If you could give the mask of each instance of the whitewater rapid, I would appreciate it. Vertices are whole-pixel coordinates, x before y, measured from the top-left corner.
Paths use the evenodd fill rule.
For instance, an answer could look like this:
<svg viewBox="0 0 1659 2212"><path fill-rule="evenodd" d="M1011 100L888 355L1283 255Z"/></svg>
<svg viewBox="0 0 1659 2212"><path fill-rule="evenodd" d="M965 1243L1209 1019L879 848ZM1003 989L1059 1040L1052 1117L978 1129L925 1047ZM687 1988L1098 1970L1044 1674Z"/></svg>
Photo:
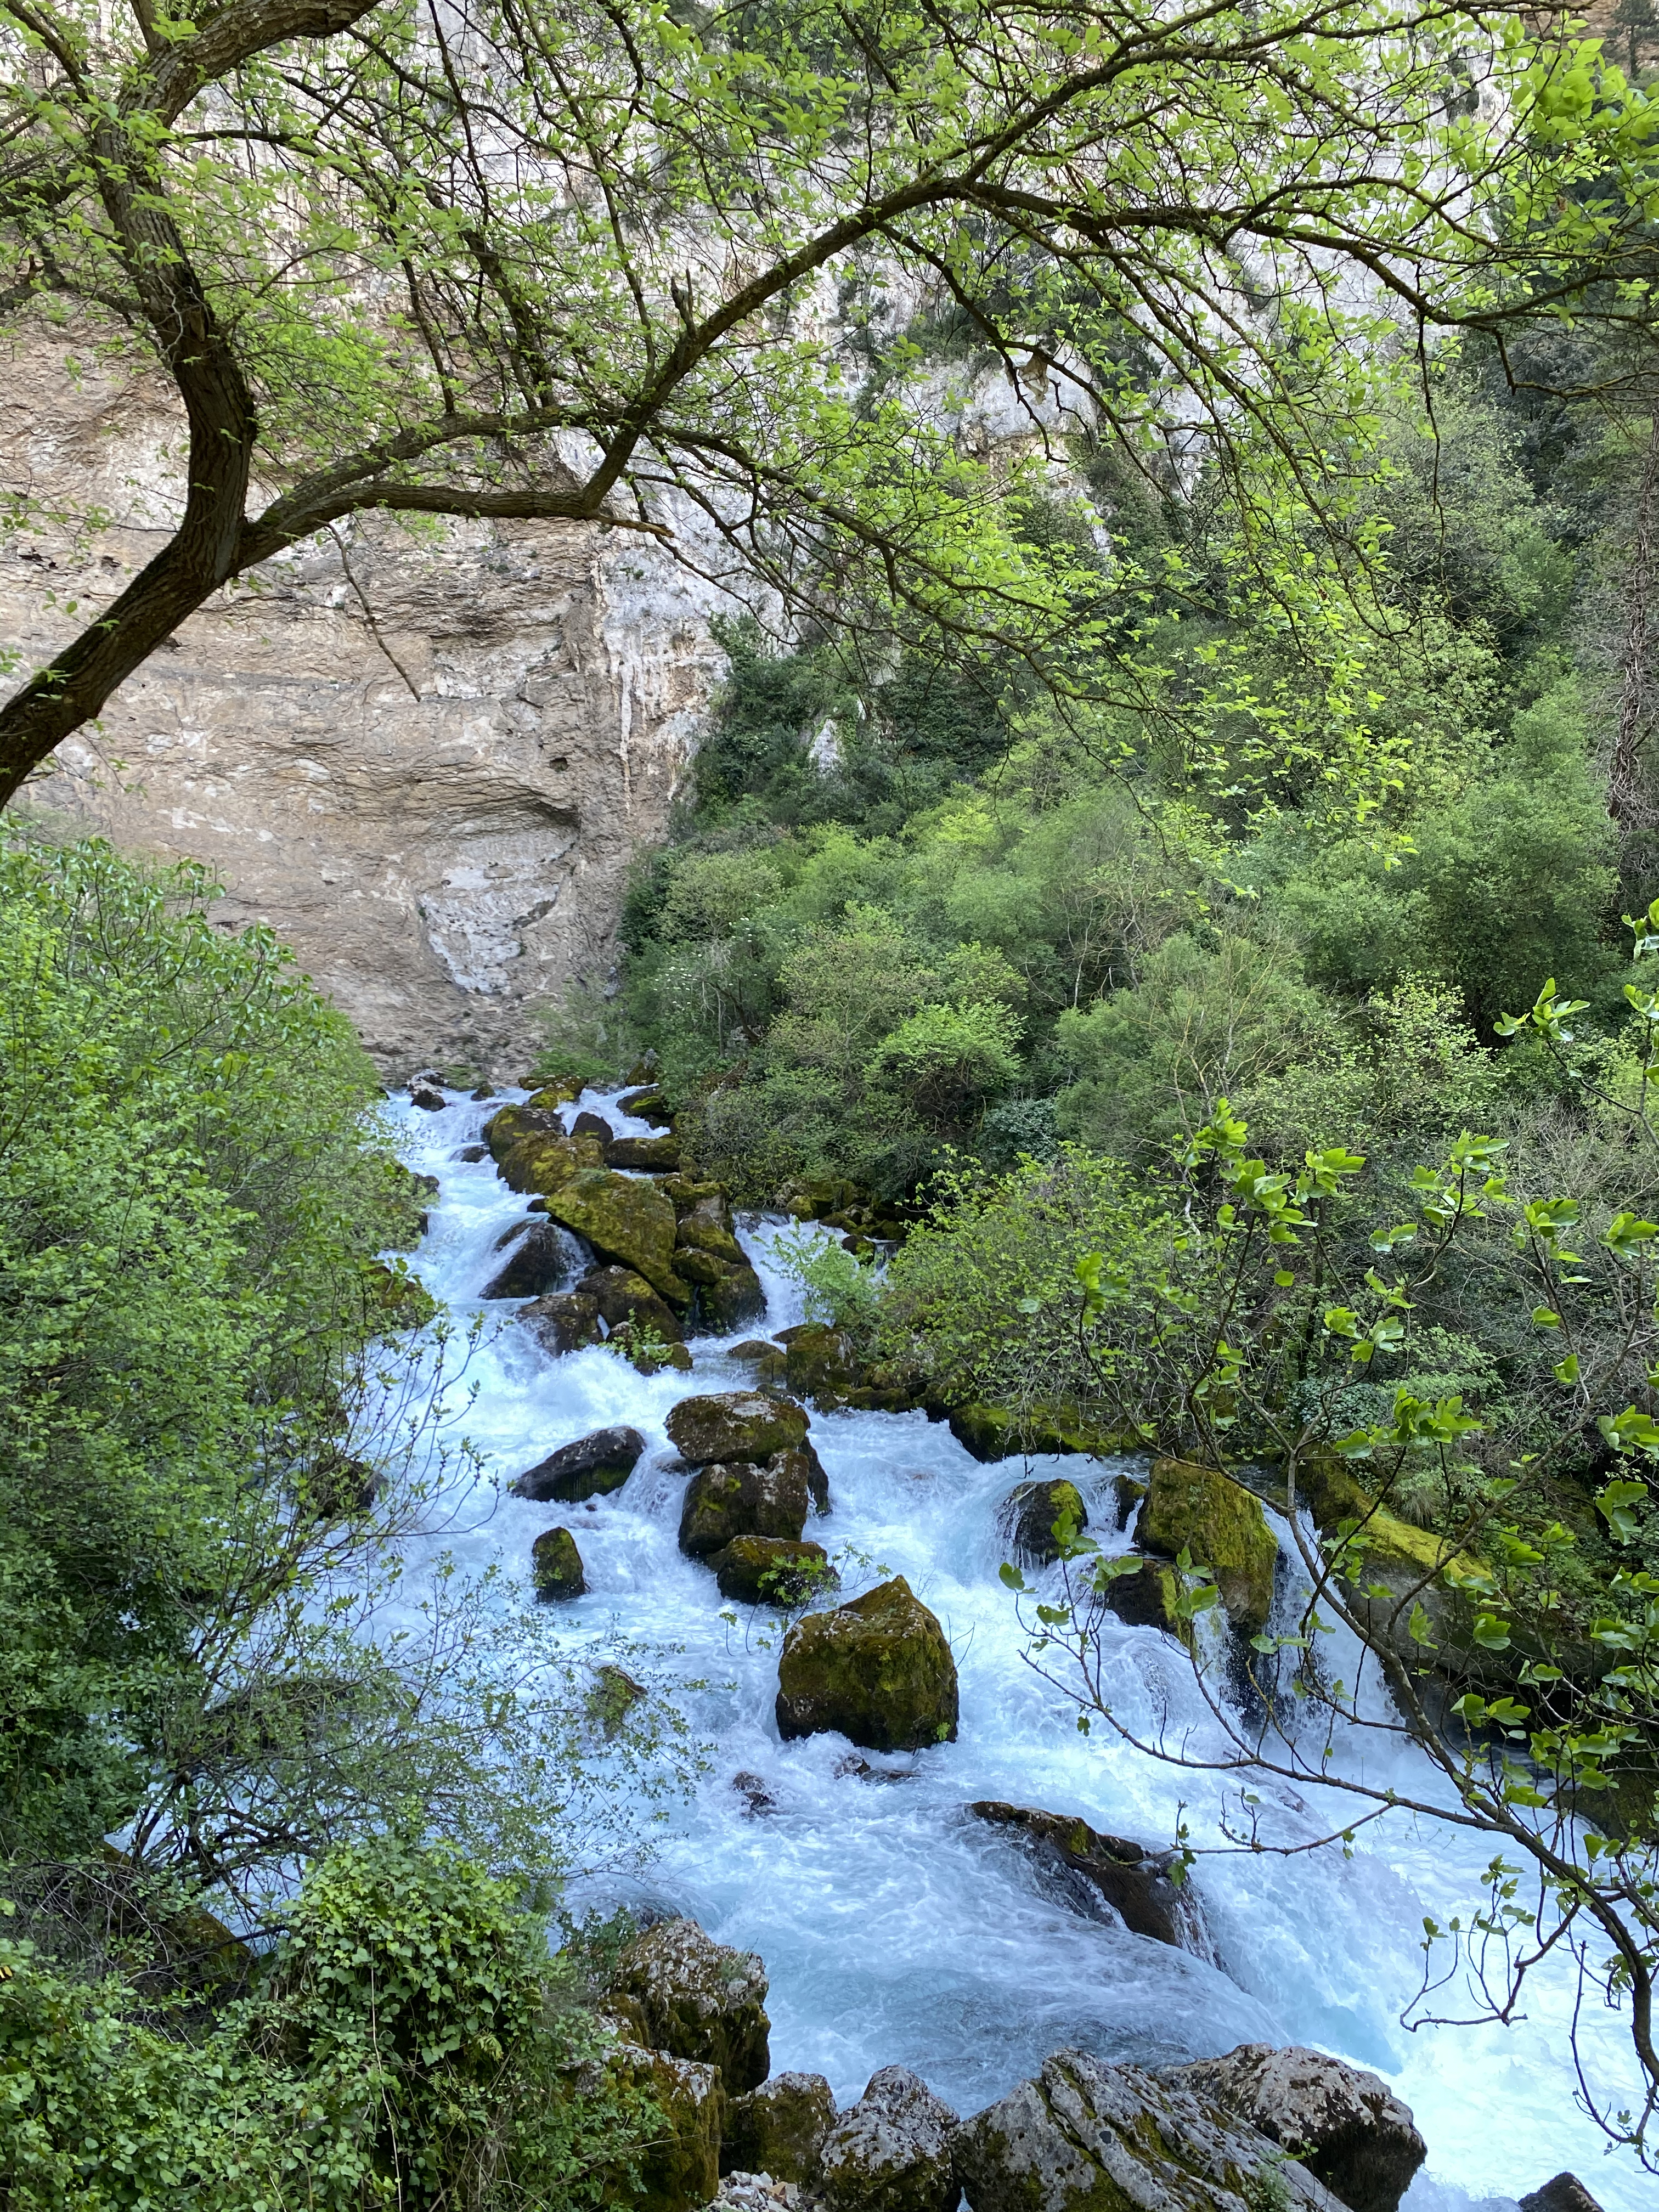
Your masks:
<svg viewBox="0 0 1659 2212"><path fill-rule="evenodd" d="M1218 1785L1075 1726L1075 1709L1027 1668L1012 1601L1000 1582L996 1507L1026 1466L980 1464L922 1413L814 1413L811 1436L829 1474L833 1511L807 1530L834 1555L849 1547L847 1593L898 1572L945 1625L960 1674L960 1741L910 1757L870 1760L896 1779L842 1771L850 1747L838 1736L781 1744L773 1719L777 1659L763 1616L731 1626L708 1569L683 1558L676 1544L684 1477L669 1473L665 1417L683 1395L752 1386L753 1371L709 1339L694 1340L695 1372L644 1377L602 1348L552 1359L509 1325L514 1304L477 1301L503 1235L527 1208L483 1161L460 1161L506 1094L429 1113L393 1100L407 1164L441 1181L414 1268L460 1322L486 1314L492 1328L470 1364L464 1427L483 1462L473 1511L453 1510L445 1544L465 1570L504 1565L526 1606L532 1541L560 1520L574 1530L590 1594L559 1612L561 1637L573 1643L612 1632L660 1648L694 1733L712 1746L712 1767L690 1801L672 1808L647 1865L587 1885L597 1905L646 1904L691 1915L717 1940L759 1952L770 1977L773 2067L823 2072L844 2104L883 2063L908 2064L964 2115L991 2101L1068 2043L1152 2065L1219 2053L1243 2041L1310 2044L1378 2072L1412 2107L1430 2148L1406 2212L1492 2211L1571 2166L1610 2212L1651 2212L1654 2186L1573 2107L1570 1987L1564 1975L1540 1975L1517 2026L1406 2033L1397 2017L1418 1984L1424 1917L1469 1911L1491 1844L1398 1818L1363 1832L1350 1856L1203 1857L1194 1877L1222 1966L1085 1917L1043 1889L1031 1861L963 1808L994 1797L1081 1817L1097 1828L1166 1848L1184 1816L1198 1844L1212 1841ZM624 1488L586 1507L535 1504L495 1493L526 1467L596 1428L625 1422L645 1433L648 1448ZM1109 1629L1113 1692L1125 1717L1154 1733L1160 1717L1217 1740L1182 1653L1153 1630ZM739 1224L768 1295L768 1314L738 1333L763 1336L802 1317L799 1296L770 1261L771 1226ZM1103 1547L1127 1547L1113 1530L1112 1466L1069 1458L1030 1462L1077 1482ZM1279 1838L1324 1832L1330 1815L1265 1778L1260 1789ZM1370 1759L1370 1775L1429 1795L1428 1764L1409 1746ZM1621 2021L1601 2014L1583 2029L1609 2074L1623 2067ZM591 1092L580 1102L627 1133L646 1129ZM757 1777L773 1808L757 1813L732 1776ZM1332 1653L1335 1674L1358 1655Z"/></svg>

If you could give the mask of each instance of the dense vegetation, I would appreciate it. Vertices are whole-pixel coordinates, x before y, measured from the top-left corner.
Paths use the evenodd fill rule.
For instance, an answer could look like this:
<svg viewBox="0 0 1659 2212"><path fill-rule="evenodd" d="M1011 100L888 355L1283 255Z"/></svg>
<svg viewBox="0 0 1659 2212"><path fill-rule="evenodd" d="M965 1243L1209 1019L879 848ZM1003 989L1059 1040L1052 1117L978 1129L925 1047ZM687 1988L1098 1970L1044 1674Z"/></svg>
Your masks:
<svg viewBox="0 0 1659 2212"><path fill-rule="evenodd" d="M267 933L216 931L209 884L194 871L152 875L94 844L58 848L14 836L0 850L0 2197L14 2207L143 2206L177 2197L230 2206L590 2198L649 2118L606 2091L576 2097L571 2073L596 2047L577 1976L550 1962L542 1930L553 1881L649 1741L649 1725L608 1735L581 1670L535 1648L533 1621L480 1632L475 1592L447 1589L396 1626L398 1538L435 1516L453 1456L439 1393L448 1345L412 1279L376 1255L415 1237L418 1193L390 1151L374 1075L351 1035Z"/></svg>

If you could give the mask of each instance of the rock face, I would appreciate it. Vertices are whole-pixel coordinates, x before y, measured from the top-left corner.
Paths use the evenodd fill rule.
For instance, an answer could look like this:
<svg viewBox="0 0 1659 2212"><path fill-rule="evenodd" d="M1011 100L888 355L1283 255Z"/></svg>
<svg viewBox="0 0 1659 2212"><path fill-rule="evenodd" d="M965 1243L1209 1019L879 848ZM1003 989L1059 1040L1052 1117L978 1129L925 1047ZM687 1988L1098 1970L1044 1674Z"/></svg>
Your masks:
<svg viewBox="0 0 1659 2212"><path fill-rule="evenodd" d="M830 1499L827 1474L811 1442L805 1442L779 1455L779 1460L797 1469L806 1485L815 1513L823 1516L830 1511Z"/></svg>
<svg viewBox="0 0 1659 2212"><path fill-rule="evenodd" d="M799 1470L789 1465L787 1455L760 1467L745 1462L712 1465L700 1469L686 1486L679 1533L680 1549L693 1558L708 1558L744 1537L781 1538L798 1546L802 1536L809 1504L808 1491Z"/></svg>
<svg viewBox="0 0 1659 2212"><path fill-rule="evenodd" d="M1291 2152L1353 2212L1394 2212L1427 2153L1411 2112L1378 2076L1304 2048L1246 2045L1221 2057L1161 2072L1160 2080L1208 2098Z"/></svg>
<svg viewBox="0 0 1659 2212"><path fill-rule="evenodd" d="M642 1276L628 1267L611 1266L588 1272L575 1285L578 1293L592 1298L607 1328L613 1330L624 1325L641 1324L657 1332L667 1343L677 1344L682 1340L682 1331L672 1310Z"/></svg>
<svg viewBox="0 0 1659 2212"><path fill-rule="evenodd" d="M1056 1528L1068 1526L1074 1534L1087 1528L1087 1516L1081 1496L1070 1480L1061 1480L1022 1483L1007 1494L999 1510L999 1525L1006 1530L1016 1561L1022 1565L1040 1565L1054 1561L1062 1554Z"/></svg>
<svg viewBox="0 0 1659 2212"><path fill-rule="evenodd" d="M1178 1885L1170 1877L1176 1853L1151 1851L1132 1841L1097 1832L1079 1820L995 1801L980 1801L967 1808L976 1819L1014 1834L1045 1865L1062 1874L1067 1894L1086 1911L1097 1913L1103 1901L1131 1931L1212 1960L1214 1953L1199 1902L1186 1885Z"/></svg>
<svg viewBox="0 0 1659 2212"><path fill-rule="evenodd" d="M1564 2170L1537 2190L1519 2200L1521 2212L1602 2212L1599 2203L1576 2175Z"/></svg>
<svg viewBox="0 0 1659 2212"><path fill-rule="evenodd" d="M582 1595L586 1589L584 1565L574 1539L568 1528L560 1526L539 1534L532 1546L532 1577L538 1597L546 1601L565 1601Z"/></svg>
<svg viewBox="0 0 1659 2212"><path fill-rule="evenodd" d="M556 1289L572 1273L573 1243L568 1235L550 1222L538 1219L514 1244L508 1257L480 1294L484 1300L540 1297Z"/></svg>
<svg viewBox="0 0 1659 2212"><path fill-rule="evenodd" d="M750 1392L732 1392L683 1399L670 1412L665 1425L669 1437L682 1457L696 1467L719 1462L763 1462L804 1443L809 1423L805 1411L791 1401Z"/></svg>
<svg viewBox="0 0 1659 2212"><path fill-rule="evenodd" d="M821 2154L819 2191L835 2212L951 2212L959 2195L951 2162L957 2115L908 2069L890 2065L872 2075L861 2099L838 2118L824 2141Z"/></svg>
<svg viewBox="0 0 1659 2212"><path fill-rule="evenodd" d="M605 1429L563 1447L520 1475L510 1487L513 1495L540 1501L576 1502L622 1487L645 1449L645 1438L639 1431L625 1425Z"/></svg>
<svg viewBox="0 0 1659 2212"><path fill-rule="evenodd" d="M574 974L609 969L628 868L637 844L659 839L723 659L706 629L714 592L637 535L558 522L447 524L432 541L369 517L282 556L190 617L58 755L30 797L74 827L165 858L197 857L222 869L228 888L215 921L231 928L269 921L347 1015L389 1074L433 1062L517 1070L539 1043L531 1010ZM125 375L89 344L25 335L13 343L0 428L4 481L33 492L44 518L58 502L100 506L112 520L80 541L43 520L16 534L0 559L0 629L31 667L48 657L153 556L181 504L182 415L161 379Z"/></svg>
<svg viewBox="0 0 1659 2212"><path fill-rule="evenodd" d="M818 2179L823 2143L836 2121L836 2105L828 2081L819 2074L787 2072L771 2076L754 2091L733 2100L728 2107L720 2159L722 2172L769 2173L775 2179L811 2187Z"/></svg>
<svg viewBox="0 0 1659 2212"><path fill-rule="evenodd" d="M781 1656L776 1718L785 1739L836 1730L860 1747L880 1751L912 1750L957 1735L958 1680L949 1644L936 1617L916 1600L902 1577L896 1577L833 1611L808 1616L789 1630Z"/></svg>
<svg viewBox="0 0 1659 2212"><path fill-rule="evenodd" d="M1189 2091L1169 2086L1135 2067L1109 2067L1086 2052L1071 2049L1047 2059L1036 2081L1020 2083L1008 2096L963 2123L956 2140L956 2170L974 2212L1255 2212L1276 2200L1291 2212L1338 2212L1337 2199L1265 2136Z"/></svg>
<svg viewBox="0 0 1659 2212"><path fill-rule="evenodd" d="M797 1604L836 1587L838 1579L823 1547L816 1543L751 1534L738 1535L710 1559L721 1595L738 1603Z"/></svg>
<svg viewBox="0 0 1659 2212"><path fill-rule="evenodd" d="M691 1297L688 1285L675 1273L672 1264L675 1217L672 1205L651 1181L602 1169L581 1169L559 1188L544 1194L549 1214L586 1239L600 1258L635 1272L673 1305L683 1308Z"/></svg>
<svg viewBox="0 0 1659 2212"><path fill-rule="evenodd" d="M1103 1601L1113 1614L1127 1626L1152 1627L1184 1638L1188 1630L1176 1610L1177 1571L1159 1559L1139 1560L1133 1572L1113 1577L1103 1585Z"/></svg>
<svg viewBox="0 0 1659 2212"><path fill-rule="evenodd" d="M624 2042L610 2051L604 2071L617 2086L650 2100L662 2113L664 2125L635 2155L641 2188L629 2189L622 2171L606 2178L605 2203L628 2204L633 2212L690 2212L690 2208L708 2203L717 2195L724 2093L717 2068Z"/></svg>
<svg viewBox="0 0 1659 2212"><path fill-rule="evenodd" d="M1258 1500L1219 1474L1184 1461L1161 1459L1154 1462L1137 1534L1146 1549L1174 1559L1187 1547L1194 1562L1212 1571L1230 1620L1246 1633L1260 1632L1271 1612L1278 1549Z"/></svg>
<svg viewBox="0 0 1659 2212"><path fill-rule="evenodd" d="M623 1954L614 1978L613 1988L639 2007L652 2047L715 2068L728 2095L735 2097L758 2087L769 2073L769 2021L763 2007L769 1982L758 1956L716 1944L694 1920L678 1919L658 1923L638 1937Z"/></svg>
<svg viewBox="0 0 1659 2212"><path fill-rule="evenodd" d="M525 1327L546 1352L558 1357L601 1341L600 1313L596 1301L582 1293L559 1292L543 1297L520 1310L514 1318L519 1325Z"/></svg>

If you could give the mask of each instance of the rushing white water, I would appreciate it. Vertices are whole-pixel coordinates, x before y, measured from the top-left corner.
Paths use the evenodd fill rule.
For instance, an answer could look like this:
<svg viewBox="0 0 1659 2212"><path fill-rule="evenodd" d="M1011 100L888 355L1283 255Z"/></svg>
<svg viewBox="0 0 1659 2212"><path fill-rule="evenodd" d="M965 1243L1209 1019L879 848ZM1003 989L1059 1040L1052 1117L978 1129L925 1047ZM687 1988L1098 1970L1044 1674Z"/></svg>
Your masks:
<svg viewBox="0 0 1659 2212"><path fill-rule="evenodd" d="M1540 1973L1517 2026L1403 2032L1397 2017L1419 1979L1423 1918L1470 1909L1491 1844L1400 1818L1364 1832L1351 1856L1204 1857L1195 1877L1222 1966L1085 1917L1043 1888L1030 1860L963 1809L981 1797L1042 1807L1157 1846L1172 1841L1183 1799L1196 1844L1213 1839L1214 1784L1075 1726L1074 1709L1024 1666L1013 1604L1000 1582L996 1506L1024 1468L979 1465L923 1414L815 1413L811 1437L830 1476L833 1510L808 1533L868 1558L848 1587L901 1572L946 1627L961 1676L961 1740L911 1757L872 1761L894 1779L840 1771L849 1749L839 1736L781 1744L773 1719L777 1661L764 1625L730 1626L709 1570L681 1556L676 1540L684 1478L666 1471L665 1414L684 1395L750 1386L753 1374L709 1339L694 1342L696 1372L644 1378L603 1349L550 1359L509 1325L484 1346L471 1371L482 1386L465 1426L501 1487L525 1467L598 1427L627 1422L647 1435L648 1449L623 1490L584 1506L548 1506L482 1493L472 1533L447 1540L466 1566L497 1560L524 1578L534 1536L562 1518L578 1536L591 1593L561 1613L573 1638L607 1629L673 1648L692 1728L715 1747L709 1778L673 1818L645 1871L599 1900L648 1902L691 1914L717 1939L760 1952L770 1973L773 2065L823 2071L845 2102L881 2063L906 2063L964 2113L995 2098L1065 2044L1155 2064L1223 2051L1244 2040L1311 2044L1379 2072L1413 2107L1431 2152L1407 2212L1462 2212L1471 2199L1510 2199L1571 2166L1611 2212L1653 2204L1653 2186L1574 2107L1566 1978ZM439 1114L397 1106L410 1166L441 1178L416 1269L459 1317L474 1314L500 1238L526 1207L483 1163L457 1160L495 1106L458 1101ZM1125 1716L1153 1731L1161 1715L1214 1739L1182 1655L1154 1631L1110 1630L1114 1695ZM1096 1536L1111 1547L1110 1468L1070 1458L1032 1463L1079 1482ZM800 1317L798 1300L768 1261L770 1231L757 1224L743 1232L769 1294L763 1334ZM1261 1787L1281 1840L1322 1832L1331 1820L1267 1780ZM1352 1750L1380 1778L1427 1796L1431 1771L1408 1745L1382 1777L1376 1748ZM1608 2079L1624 2065L1620 2020L1597 2014L1582 2027ZM757 1814L731 1777L757 1776L775 1806ZM580 1101L626 1132L644 1131L592 1093Z"/></svg>

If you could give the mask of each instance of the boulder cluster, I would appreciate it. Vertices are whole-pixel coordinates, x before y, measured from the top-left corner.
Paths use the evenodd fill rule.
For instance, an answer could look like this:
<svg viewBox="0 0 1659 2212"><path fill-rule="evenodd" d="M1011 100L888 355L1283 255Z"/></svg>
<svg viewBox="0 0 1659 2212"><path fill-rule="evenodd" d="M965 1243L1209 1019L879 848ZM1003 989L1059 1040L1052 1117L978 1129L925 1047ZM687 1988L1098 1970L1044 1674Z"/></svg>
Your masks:
<svg viewBox="0 0 1659 2212"><path fill-rule="evenodd" d="M1310 2050L1246 2045L1220 2057L1155 2071L1105 2063L1083 2050L1062 2050L992 2106L964 2120L907 2067L879 2068L855 2102L838 2112L829 2081L814 2073L770 2073L766 1972L757 1956L716 1944L692 1921L678 1918L647 1929L622 1955L604 2007L617 2041L606 2063L615 2079L647 2090L664 2115L664 2129L641 2156L639 2204L647 2212L675 2212L712 2201L735 2212L954 2212L964 2195L971 2212L1395 2212L1425 2154L1411 2113L1379 2077ZM1565 2175L1547 2185L1566 2212Z"/></svg>

